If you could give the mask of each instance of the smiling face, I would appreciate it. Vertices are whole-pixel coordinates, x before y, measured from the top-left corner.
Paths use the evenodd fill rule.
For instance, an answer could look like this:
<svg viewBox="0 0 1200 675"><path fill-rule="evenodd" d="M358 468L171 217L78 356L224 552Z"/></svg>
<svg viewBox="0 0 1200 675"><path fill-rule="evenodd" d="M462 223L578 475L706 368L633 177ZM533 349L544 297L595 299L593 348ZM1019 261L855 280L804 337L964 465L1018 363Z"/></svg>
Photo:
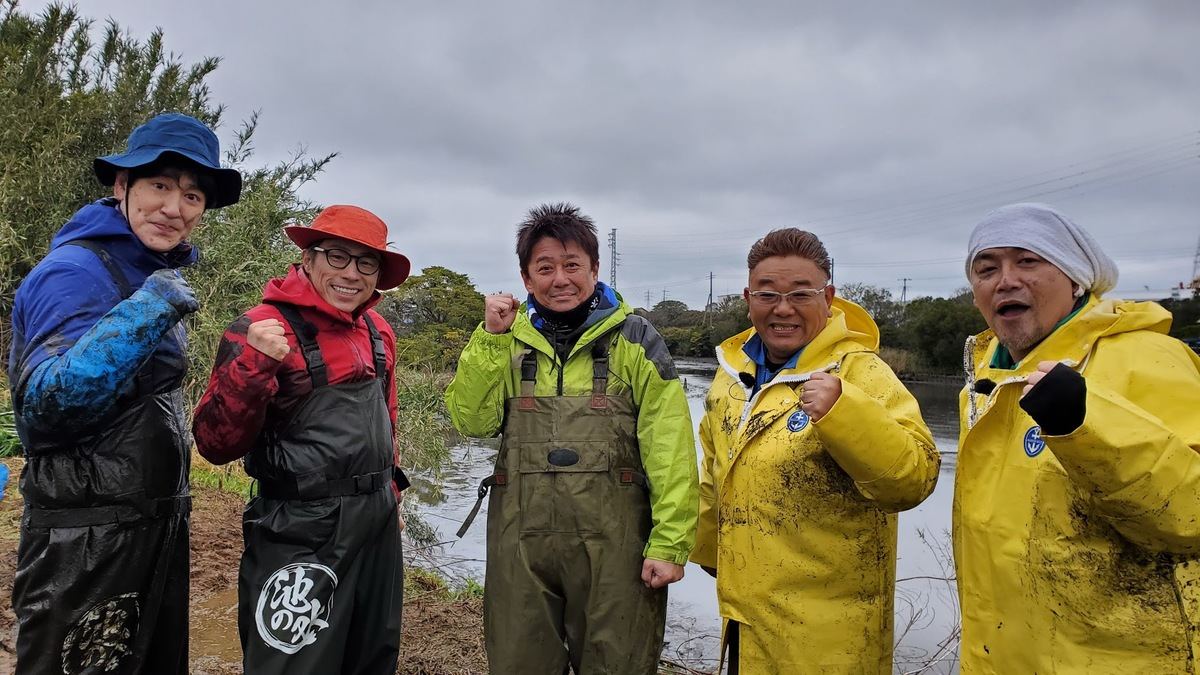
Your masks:
<svg viewBox="0 0 1200 675"><path fill-rule="evenodd" d="M750 270L748 287L743 292L748 303L751 322L766 348L768 355L773 362L782 363L811 342L826 326L835 290L833 286L826 286L821 293L797 303L781 297L775 304L766 305L750 295L750 291L773 291L784 293L799 289L820 289L829 279L819 266L811 260L795 255L765 257Z"/></svg>
<svg viewBox="0 0 1200 675"><path fill-rule="evenodd" d="M1059 268L1035 253L1021 248L1005 247L982 250L972 261L970 279L974 302L988 325L1016 361L1020 361L1039 343L1053 331L1056 325L1072 311L1075 303L1074 290L1076 286Z"/></svg>
<svg viewBox="0 0 1200 675"><path fill-rule="evenodd" d="M598 263L592 260L580 245L574 241L563 242L551 237L543 237L533 246L528 267L522 270L522 276L526 289L542 307L559 312L566 312L576 308L592 296L595 290L598 277Z"/></svg>
<svg viewBox="0 0 1200 675"><path fill-rule="evenodd" d="M314 288L325 301L336 309L352 313L371 298L376 288L379 277L379 272L369 275L359 272L357 264L352 260L341 270L330 265L327 254L308 248L303 253L302 266ZM372 249L348 240L330 237L319 242L317 246L327 250L338 249L354 256L372 256L379 258L379 254Z"/></svg>
<svg viewBox="0 0 1200 675"><path fill-rule="evenodd" d="M115 178L112 194L122 202L119 206L121 213L125 214L135 236L149 249L161 253L172 250L187 238L200 220L205 210L206 199L192 173L184 171L168 171L163 174L137 178L129 186L129 171L120 171Z"/></svg>

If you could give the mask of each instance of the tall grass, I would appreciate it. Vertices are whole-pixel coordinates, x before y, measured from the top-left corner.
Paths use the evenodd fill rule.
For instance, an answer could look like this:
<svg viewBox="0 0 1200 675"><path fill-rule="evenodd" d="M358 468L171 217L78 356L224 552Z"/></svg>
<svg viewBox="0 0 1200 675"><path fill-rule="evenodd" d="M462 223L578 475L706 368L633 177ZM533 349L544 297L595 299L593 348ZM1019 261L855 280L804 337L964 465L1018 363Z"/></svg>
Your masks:
<svg viewBox="0 0 1200 675"><path fill-rule="evenodd" d="M19 439L16 432L15 423L15 416L11 406L7 375L0 369L0 458L20 456L22 451Z"/></svg>
<svg viewBox="0 0 1200 675"><path fill-rule="evenodd" d="M404 466L419 471L431 472L438 479L450 459L449 449L446 441L452 430L444 404L443 395L452 374L420 368L396 367L396 380L398 416L396 427L398 445Z"/></svg>

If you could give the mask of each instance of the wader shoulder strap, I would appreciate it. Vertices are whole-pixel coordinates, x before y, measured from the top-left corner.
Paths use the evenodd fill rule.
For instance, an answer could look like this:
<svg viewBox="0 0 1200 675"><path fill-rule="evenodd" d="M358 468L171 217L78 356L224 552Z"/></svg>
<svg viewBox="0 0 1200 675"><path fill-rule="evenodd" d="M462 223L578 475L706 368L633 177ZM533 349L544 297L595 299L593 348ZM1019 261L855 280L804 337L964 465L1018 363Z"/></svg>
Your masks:
<svg viewBox="0 0 1200 675"><path fill-rule="evenodd" d="M518 406L519 410L536 410L536 401L534 395L537 373L537 351L532 348L527 348L521 362L520 396Z"/></svg>
<svg viewBox="0 0 1200 675"><path fill-rule="evenodd" d="M612 340L615 339L616 334L615 329L597 339L592 346L593 372L593 382L590 406L593 409L602 409L607 408L607 398L606 394L609 371L609 356Z"/></svg>
<svg viewBox="0 0 1200 675"><path fill-rule="evenodd" d="M85 239L71 240L65 244L84 248L94 253L103 265L117 287L122 299L128 298L134 292L124 273L112 258L108 251L94 241Z"/></svg>
<svg viewBox="0 0 1200 675"><path fill-rule="evenodd" d="M325 364L316 339L317 331L316 327L302 317L294 305L275 301L266 301L266 303L276 307L293 330L301 347L306 366L314 389L328 385L328 377Z"/></svg>
<svg viewBox="0 0 1200 675"><path fill-rule="evenodd" d="M70 240L65 244L87 249L97 256L117 288L121 298L126 299L132 295L133 289L123 271L108 251L95 241L86 239ZM146 395L154 393L154 360L152 359L147 362L137 371L135 395Z"/></svg>
<svg viewBox="0 0 1200 675"><path fill-rule="evenodd" d="M385 348L381 334L368 314L364 313L363 318L370 334L373 354L375 373L377 379L379 379L384 391L385 399L387 394L387 365Z"/></svg>

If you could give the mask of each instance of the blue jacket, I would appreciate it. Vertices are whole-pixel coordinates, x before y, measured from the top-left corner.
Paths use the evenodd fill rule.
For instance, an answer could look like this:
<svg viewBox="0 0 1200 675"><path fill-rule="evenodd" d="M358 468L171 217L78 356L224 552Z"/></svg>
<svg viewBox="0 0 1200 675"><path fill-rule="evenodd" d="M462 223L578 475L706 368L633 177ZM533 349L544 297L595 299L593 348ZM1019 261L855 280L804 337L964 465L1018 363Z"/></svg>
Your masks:
<svg viewBox="0 0 1200 675"><path fill-rule="evenodd" d="M118 408L118 399L132 391L136 381L134 375L152 356L156 359L155 379L181 378L186 368L186 336L177 311L164 298L140 288L147 277L158 269L183 267L197 262L198 252L187 242L164 254L147 249L135 235L111 197L82 207L53 238L50 252L29 274L15 293L9 375L18 432L26 449L71 440L98 427ZM101 246L122 271L133 294L123 299L119 286L94 252L67 242L87 239Z"/></svg>

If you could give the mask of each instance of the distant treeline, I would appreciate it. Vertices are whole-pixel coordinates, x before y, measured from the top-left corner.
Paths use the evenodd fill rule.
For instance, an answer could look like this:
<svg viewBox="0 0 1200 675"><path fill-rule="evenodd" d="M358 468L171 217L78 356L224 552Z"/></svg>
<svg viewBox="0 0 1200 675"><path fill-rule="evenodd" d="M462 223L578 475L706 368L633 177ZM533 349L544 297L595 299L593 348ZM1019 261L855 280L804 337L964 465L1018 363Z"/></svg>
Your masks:
<svg viewBox="0 0 1200 675"><path fill-rule="evenodd" d="M987 327L972 301L970 291L964 288L951 298L920 297L903 304L893 298L888 289L860 283L849 283L837 288L837 294L861 305L872 315L880 329L883 356L896 371L903 374L954 374L961 371L965 338ZM662 334L673 355L711 357L715 346L728 337L749 327L746 302L739 296L727 296L704 311L690 309L678 300L664 300L648 311L637 310L650 319ZM1190 298L1178 300L1164 300L1160 303L1175 315L1171 335L1182 338L1200 338L1200 299Z"/></svg>

